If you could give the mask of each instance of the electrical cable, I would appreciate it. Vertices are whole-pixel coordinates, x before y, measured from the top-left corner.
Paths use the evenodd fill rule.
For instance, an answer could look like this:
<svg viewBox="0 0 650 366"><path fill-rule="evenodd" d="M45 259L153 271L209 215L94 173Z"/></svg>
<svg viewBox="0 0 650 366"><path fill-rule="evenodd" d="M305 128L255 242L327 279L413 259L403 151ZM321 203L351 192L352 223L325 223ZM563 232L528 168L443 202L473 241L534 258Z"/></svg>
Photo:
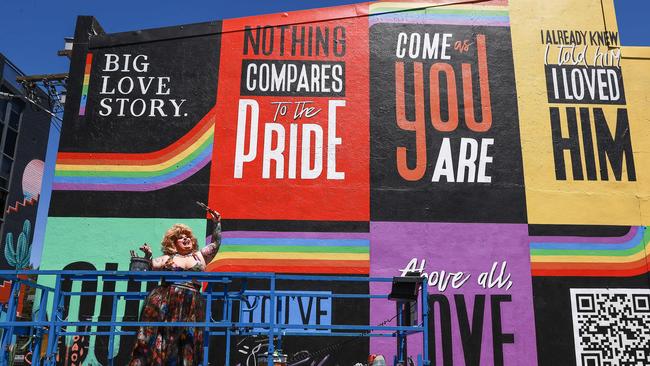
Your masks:
<svg viewBox="0 0 650 366"><path fill-rule="evenodd" d="M24 100L30 103L48 114L58 122L62 123L64 121L60 117L50 110L42 106L38 103L34 101L26 96L12 94L10 93L0 92L0 97L9 98L16 98ZM59 132L61 132L61 127L55 123L51 123Z"/></svg>
<svg viewBox="0 0 650 366"><path fill-rule="evenodd" d="M347 345L358 341L364 338L368 334L369 334L373 331L367 330L369 331L364 331L358 336L351 338L345 340L337 343L331 344L312 353L305 355L301 355L301 357L295 357L287 359L287 364L291 366L291 365L309 358L316 357L323 355L342 348ZM399 312L396 315L379 323L376 326L380 327L385 325L396 319L399 315ZM409 312L413 310L417 306L418 302L413 302L409 308ZM424 325L422 322L418 326Z"/></svg>

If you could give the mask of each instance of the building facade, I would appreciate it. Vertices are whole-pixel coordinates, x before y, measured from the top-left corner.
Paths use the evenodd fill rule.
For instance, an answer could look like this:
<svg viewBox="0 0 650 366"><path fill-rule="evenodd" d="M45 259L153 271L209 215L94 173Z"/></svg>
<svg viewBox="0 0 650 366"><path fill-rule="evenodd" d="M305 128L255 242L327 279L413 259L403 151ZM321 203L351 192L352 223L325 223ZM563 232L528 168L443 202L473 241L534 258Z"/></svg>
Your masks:
<svg viewBox="0 0 650 366"><path fill-rule="evenodd" d="M41 269L128 269L129 251L144 242L157 243L170 225L182 221L201 234L209 232L204 213L194 202L205 202L223 214L224 243L209 272L264 272L365 276L398 276L415 269L426 275L431 309L429 353L434 365L584 365L650 364L650 282L648 252L650 213L649 50L621 46L611 0L508 0L470 1L433 0L428 2L380 2L242 18L123 33L106 33L92 16L78 18L64 120L40 265ZM378 324L394 316L394 305L374 302L359 304L333 299L318 312L297 306L278 321ZM313 362L344 365L363 361L369 353L383 353L391 360L395 344L382 339L349 343L333 337L336 347ZM321 337L287 336L284 349L290 356L327 347ZM74 364L107 364L107 341L98 336ZM92 298L68 308L72 317L100 316L105 300ZM232 345L233 364L246 364L252 339ZM118 364L126 361L134 338L124 335L118 343ZM223 341L215 336L210 346L214 364L223 364ZM387 287L355 285L345 291L377 294L388 293ZM138 305L127 304L123 319L137 319ZM336 291L339 285L333 282L311 291Z"/></svg>
<svg viewBox="0 0 650 366"><path fill-rule="evenodd" d="M0 168L0 206L3 210L0 230L4 252L0 260L0 269L23 269L30 266L30 255L37 210L41 191L41 185L49 133L51 116L41 108L37 107L25 100L26 91L15 79L25 74L0 53L0 91L5 94L0 99L0 149L2 153ZM52 108L49 96L40 89L36 89L29 97L46 109Z"/></svg>

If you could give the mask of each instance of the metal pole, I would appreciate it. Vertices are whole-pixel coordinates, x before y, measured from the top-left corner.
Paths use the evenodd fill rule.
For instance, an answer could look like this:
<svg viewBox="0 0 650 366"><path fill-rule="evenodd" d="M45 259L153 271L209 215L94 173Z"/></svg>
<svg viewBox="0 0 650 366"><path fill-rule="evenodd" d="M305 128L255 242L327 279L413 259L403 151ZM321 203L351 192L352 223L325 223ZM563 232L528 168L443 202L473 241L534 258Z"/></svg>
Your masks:
<svg viewBox="0 0 650 366"><path fill-rule="evenodd" d="M229 366L230 360L231 337L231 330L229 325L225 330L226 344L226 351L227 349L226 355L225 364ZM224 306L228 307L227 317L225 319L221 319L231 323L232 321L232 314L233 308L231 302L233 300L227 297L224 300Z"/></svg>
<svg viewBox="0 0 650 366"><path fill-rule="evenodd" d="M225 320L227 317L227 306L226 304L227 302L228 286L225 282L224 285L223 296L224 302L222 310L222 320Z"/></svg>
<svg viewBox="0 0 650 366"><path fill-rule="evenodd" d="M50 326L48 334L48 343L45 364L45 366L56 366L56 359L55 355L57 342L57 335L58 331L57 327L58 317L60 312L60 308L59 303L61 299L61 276L59 273L56 278L55 288L53 298L53 305L51 313L50 322Z"/></svg>
<svg viewBox="0 0 650 366"><path fill-rule="evenodd" d="M421 285L421 294L422 298L421 302L422 310L423 334L423 365L427 366L431 364L429 357L429 313L428 290L428 285L427 281L423 281Z"/></svg>
<svg viewBox="0 0 650 366"><path fill-rule="evenodd" d="M405 366L405 354L406 350L405 337L404 332L397 330L396 334L397 352L395 362L396 365ZM408 303L403 301L396 301L397 321L397 326L404 326L405 309Z"/></svg>
<svg viewBox="0 0 650 366"><path fill-rule="evenodd" d="M222 321L230 321L230 312L228 294L228 283L224 283L223 304ZM230 335L227 327L225 331L226 337L226 364L230 363L229 362L230 344Z"/></svg>
<svg viewBox="0 0 650 366"><path fill-rule="evenodd" d="M205 320L204 318L205 324L203 338L203 366L208 366L208 360L210 329L207 325L211 321L212 305L212 297L213 283L209 282L206 288L206 299ZM226 365L229 365L228 354L229 352L226 352Z"/></svg>
<svg viewBox="0 0 650 366"><path fill-rule="evenodd" d="M109 364L112 366L114 365L114 357L113 353L115 336L114 335L115 330L115 326L111 324L110 330L109 341L108 352L108 356ZM117 315L117 304L120 296L113 296L112 304L111 317L111 323L115 323Z"/></svg>
<svg viewBox="0 0 650 366"><path fill-rule="evenodd" d="M40 352L42 340L42 336L45 332L39 326L36 330L36 335L34 339L34 343L32 349L32 366L40 366ZM45 320L45 316L47 312L47 303L48 295L49 291L45 290L41 290L41 299L39 307L39 314L37 320L40 322Z"/></svg>
<svg viewBox="0 0 650 366"><path fill-rule="evenodd" d="M273 360L274 348L274 333L275 329L276 307L276 296L275 298L276 280L275 275L271 276L270 289L270 298L271 302L270 307L270 317L269 342L267 356L267 360L268 366L274 366Z"/></svg>

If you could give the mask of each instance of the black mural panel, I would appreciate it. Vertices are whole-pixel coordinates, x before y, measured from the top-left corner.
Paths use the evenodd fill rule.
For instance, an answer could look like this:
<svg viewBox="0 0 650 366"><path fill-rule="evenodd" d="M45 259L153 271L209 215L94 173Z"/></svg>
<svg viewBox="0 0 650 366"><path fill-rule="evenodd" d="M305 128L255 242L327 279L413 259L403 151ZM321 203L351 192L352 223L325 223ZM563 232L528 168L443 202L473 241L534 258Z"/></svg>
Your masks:
<svg viewBox="0 0 650 366"><path fill-rule="evenodd" d="M196 201L207 202L210 167L206 166L183 182L158 190L143 192L130 192L114 191L86 192L58 190L52 192L52 204L49 212L49 216L94 217L124 217L193 218L197 218L197 210Z"/></svg>
<svg viewBox="0 0 650 366"><path fill-rule="evenodd" d="M646 227L563 225L529 225L533 281L533 290L538 362L539 366L562 365L606 365L618 360L625 359L630 362L621 364L646 364L650 356L648 344L647 322L650 318L650 276L647 272L647 263L641 264L642 268L637 268L633 260L629 260L637 250L644 252L643 246L647 243ZM559 262L552 259L566 255L574 258L568 262ZM542 256L546 257L544 261L537 261Z"/></svg>
<svg viewBox="0 0 650 366"><path fill-rule="evenodd" d="M211 156L219 64L221 22L183 26L91 37L84 59L77 60L76 70L85 68L83 78L74 78L73 101L79 95L79 104L68 108L60 145L52 197L50 216L119 217L196 217L195 201L207 202L209 182L209 162Z"/></svg>
<svg viewBox="0 0 650 366"><path fill-rule="evenodd" d="M536 322L538 365L543 366L565 365L569 366L576 365L573 319L572 320L571 289L607 289L611 290L622 289L647 289L650 281L650 275L646 274L641 276L616 278L612 277L533 277L533 293ZM603 336L609 337L604 331Z"/></svg>
<svg viewBox="0 0 650 366"><path fill-rule="evenodd" d="M369 223L361 221L304 221L282 220L234 220L222 219L224 230L233 231L237 230L246 231L264 231L287 232L336 232L359 233L369 233Z"/></svg>
<svg viewBox="0 0 650 366"><path fill-rule="evenodd" d="M399 221L512 222L525 222L526 216L516 94L509 28L499 27L475 27L444 25L379 24L371 26L370 41L371 185L371 220Z"/></svg>
<svg viewBox="0 0 650 366"><path fill-rule="evenodd" d="M73 123L66 123L62 131L59 152L80 152L147 153L167 147L186 134L215 105L219 59L220 36L216 34L187 38L175 38L150 42L146 42L145 30L137 43L93 48L92 42L88 51L92 56L89 82L85 112L80 111ZM117 35L107 35L112 39L118 39ZM102 46L99 40L93 43Z"/></svg>
<svg viewBox="0 0 650 366"><path fill-rule="evenodd" d="M528 230L530 237L541 236L563 236L586 237L616 237L626 235L630 230L630 226L605 226L575 225L544 225L528 224Z"/></svg>

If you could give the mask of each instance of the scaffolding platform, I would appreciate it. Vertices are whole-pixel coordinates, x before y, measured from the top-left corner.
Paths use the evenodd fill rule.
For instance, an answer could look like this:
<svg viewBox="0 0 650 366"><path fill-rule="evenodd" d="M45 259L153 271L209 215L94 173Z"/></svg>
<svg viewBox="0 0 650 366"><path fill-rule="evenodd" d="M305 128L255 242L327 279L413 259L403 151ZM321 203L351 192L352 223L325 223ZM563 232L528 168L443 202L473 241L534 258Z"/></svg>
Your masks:
<svg viewBox="0 0 650 366"><path fill-rule="evenodd" d="M364 302L367 307L371 301L388 301L388 294L350 293L335 291L314 291L310 288L294 288L290 291L278 288L278 282L301 284L319 282L366 283L393 283L393 278L342 276L287 275L268 273L231 273L197 272L47 270L27 270L23 271L0 271L0 279L12 281L11 296L3 309L5 315L0 323L3 332L0 353L0 366L9 365L10 348L19 334L31 336L32 365L55 366L59 344L65 344L66 337L81 336L108 336L108 365L118 364L114 353L116 338L122 335L134 335L135 331L124 331L121 327L158 326L178 327L187 326L204 328L204 348L202 365L207 366L210 354L209 343L210 337L221 336L225 337L225 350L218 350L225 355L225 365L231 365L231 343L235 337L257 336L266 337L268 356L282 348L283 338L289 335L298 335L306 337L395 337L396 344L405 346L408 335L421 334L423 352L417 356L417 365L429 365L428 350L428 315L427 286L421 286L415 305L421 313L414 325L403 325L402 314L396 313L397 325L343 324L292 324L280 321L277 316L282 298L287 296L314 297ZM206 319L201 322L145 322L120 319L126 301L142 301L150 290L162 281L182 283L192 281L203 284L202 296L206 299ZM74 298L100 297L112 299L111 313L87 319L73 319L68 313L66 307ZM28 287L36 291L32 316L29 322L16 317L18 293ZM251 304L250 298L263 300L268 309L256 312L256 318L250 315L258 304ZM400 354L399 347L393 365L407 365L406 354ZM99 282L115 283L107 290L97 291ZM275 365L272 357L268 357L268 366ZM96 286L81 286L91 281ZM126 291L114 290L125 287ZM248 319L243 313L248 311Z"/></svg>

